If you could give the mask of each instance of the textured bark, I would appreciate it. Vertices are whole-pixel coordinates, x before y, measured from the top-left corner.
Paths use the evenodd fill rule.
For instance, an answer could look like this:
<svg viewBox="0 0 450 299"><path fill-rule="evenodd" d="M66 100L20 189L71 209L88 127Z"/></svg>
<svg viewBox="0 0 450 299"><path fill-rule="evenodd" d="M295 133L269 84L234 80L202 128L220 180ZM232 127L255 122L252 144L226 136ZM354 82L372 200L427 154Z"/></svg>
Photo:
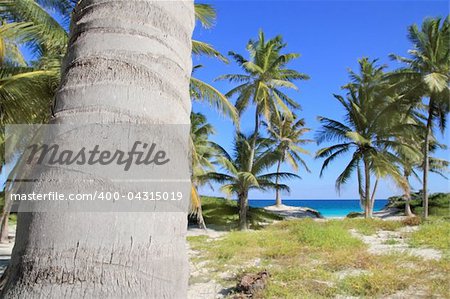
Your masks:
<svg viewBox="0 0 450 299"><path fill-rule="evenodd" d="M189 95L189 78L191 71L191 36L194 24L194 14L193 1L81 0L74 12L68 51L62 71L62 82L55 101L55 117L51 123L92 123L189 124L189 115L191 107ZM187 296L188 273L185 246L185 236L187 224L187 212L145 213L76 213L58 210L50 210L46 213L21 213L18 218L17 237L10 266L4 279L3 298L183 298ZM82 190L90 188L73 184L67 188ZM59 172L46 174L50 176L63 175Z"/></svg>
<svg viewBox="0 0 450 299"><path fill-rule="evenodd" d="M242 230L246 230L248 227L247 222L248 202L248 192L244 192L238 196L239 212L239 229Z"/></svg>

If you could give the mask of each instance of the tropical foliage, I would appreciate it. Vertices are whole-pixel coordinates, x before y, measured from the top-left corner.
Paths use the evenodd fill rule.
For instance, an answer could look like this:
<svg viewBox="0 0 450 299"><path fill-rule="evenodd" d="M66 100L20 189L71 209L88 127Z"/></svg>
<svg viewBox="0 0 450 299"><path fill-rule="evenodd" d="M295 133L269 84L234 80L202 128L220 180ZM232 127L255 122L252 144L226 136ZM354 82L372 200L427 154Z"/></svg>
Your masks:
<svg viewBox="0 0 450 299"><path fill-rule="evenodd" d="M209 172L215 171L215 164L217 164L217 158L220 157L224 150L220 146L209 139L215 132L211 124L208 123L205 116L200 113L191 113L191 120L192 164L192 173L191 206L190 213L197 217L198 224L202 228L206 228L206 225L203 219L201 199L198 193L198 188L208 183L208 181L203 179Z"/></svg>
<svg viewBox="0 0 450 299"><path fill-rule="evenodd" d="M366 217L372 217L375 194L379 179L388 176L392 178L401 187L406 185L398 165L400 161L396 153L400 152L415 160L419 151L404 140L396 139L397 135L405 136L408 131L413 124L408 124L403 118L403 109L397 100L397 96L390 89L383 70L386 66L378 66L377 61L364 58L359 60L360 74L349 71L351 82L342 88L347 92L346 97L334 95L345 110L345 123L325 117L319 117L322 127L317 134L318 143L330 141L336 141L337 143L321 149L317 153L317 158L325 158L320 175L336 159L344 154L351 153L351 159L336 181L336 188L339 192L343 184L348 181L353 173L357 173L358 186L361 203L364 207ZM376 177L372 188L372 177Z"/></svg>
<svg viewBox="0 0 450 299"><path fill-rule="evenodd" d="M310 131L310 129L304 127L305 123L304 119L297 119L297 115L274 114L271 119L271 124L264 122L264 125L267 129L269 136L275 144L275 150L279 153L279 158L277 164L277 173L279 173L281 168L282 163L287 162L295 172L298 172L300 165L307 171L310 172L310 171L305 161L301 155L309 155L309 151L301 147L303 145L307 143L313 142L313 140L303 139L304 134ZM279 206L282 204L280 190L276 187L276 205ZM276 185L278 185L278 176L276 179Z"/></svg>
<svg viewBox="0 0 450 299"><path fill-rule="evenodd" d="M424 217L428 217L428 173L430 169L430 160L429 156L430 144L433 135L434 123L437 122L442 132L445 130L446 122L450 107L450 89L449 85L450 77L450 20L448 16L446 19L438 18L429 18L424 20L420 30L417 25L413 25L408 28L409 33L408 37L413 45L413 49L409 51L410 57L407 58L392 54L392 58L406 64L406 67L399 69L391 75L392 79L399 82L396 84L406 85L408 90L408 96L417 99L417 105L421 105L426 102L427 112L426 128L423 149L423 189Z"/></svg>
<svg viewBox="0 0 450 299"><path fill-rule="evenodd" d="M350 82L343 87L343 95L334 95L344 112L342 120L319 116L321 127L315 134L318 144L333 142L318 151L316 157L324 159L320 175L337 159L349 154L350 160L336 180L337 191L355 174L361 203L367 217L371 216L379 180L386 178L393 180L403 191L406 202L405 213L412 214L408 204L411 191L410 176L419 177L417 170L422 170L424 216L428 215L427 185L429 171L446 176L448 162L432 156L436 150L445 148L435 135L437 126L444 132L450 105L450 46L449 18L426 18L421 26L413 25L409 27L408 37L413 45L408 57L390 56L402 64L402 68L386 73L386 66L367 58L359 59L359 72L349 71ZM310 77L290 67L300 54L287 52L287 44L280 35L268 39L261 29L256 39L250 39L246 46L247 54L242 55L230 50L231 59L242 71L238 73L220 76L217 80L225 80L235 85L225 94L211 84L204 82L196 77L202 65L194 65L190 85L190 93L193 101L204 103L232 121L236 128L233 153L229 154L220 146L209 139L215 130L202 113L191 114L192 170L192 211L201 226L205 227L198 188L205 186L216 187L217 182L225 193L237 197L239 204L239 227L247 228L248 195L253 190L276 190L276 205L282 205L280 191L290 189L279 180L297 178L300 170L310 171L304 158L309 152L303 147L311 141L304 136L310 131L301 115L299 102L292 95L298 90L297 83ZM59 82L61 65L69 37L67 31L72 11L77 0L0 0L0 119L1 123L0 144L5 143L4 126L8 124L45 122L51 115L51 107ZM212 5L195 3L195 19L205 29L213 28L218 14ZM192 40L192 55L214 58L226 64L230 61L212 45L198 40ZM239 117L251 107L255 109L252 134L241 132ZM3 145L0 154L0 166L5 165ZM28 49L32 57L24 57L22 49ZM286 164L294 173L282 171Z"/></svg>
<svg viewBox="0 0 450 299"><path fill-rule="evenodd" d="M260 121L260 116L263 115L267 121L270 121L272 114L282 112L288 115L292 115L292 110L301 107L298 103L283 92L284 88L296 90L298 89L293 81L309 79L307 75L300 73L295 70L287 68L288 63L300 56L296 53L290 53L282 54L282 50L287 46L280 35L266 41L264 32L260 30L258 40L250 40L247 45L247 50L250 57L248 60L243 56L232 51L228 53L242 69L245 74L231 74L220 76L217 80L227 80L231 82L239 83L239 85L228 92L225 96L232 97L237 94L236 108L241 115L252 102L255 106L255 119L253 137L249 159L248 167L248 171L251 171L256 147L256 139L259 135Z"/></svg>
<svg viewBox="0 0 450 299"><path fill-rule="evenodd" d="M223 156L218 159L224 171L223 173L219 172L210 172L200 178L203 179L212 180L222 184L221 191L230 196L233 195L237 196L239 208L239 229L247 229L248 194L250 190L256 189L265 191L268 190L283 190L290 191L287 185L278 183L278 179L298 178L296 174L285 172L269 172L270 167L277 163L280 157L279 153L272 149L273 144L271 140L266 138L254 138L254 136L245 136L244 134L238 133L235 137L233 154L231 155L225 152ZM252 149L251 142L256 139L255 157L251 171L248 171L250 161L248 158Z"/></svg>

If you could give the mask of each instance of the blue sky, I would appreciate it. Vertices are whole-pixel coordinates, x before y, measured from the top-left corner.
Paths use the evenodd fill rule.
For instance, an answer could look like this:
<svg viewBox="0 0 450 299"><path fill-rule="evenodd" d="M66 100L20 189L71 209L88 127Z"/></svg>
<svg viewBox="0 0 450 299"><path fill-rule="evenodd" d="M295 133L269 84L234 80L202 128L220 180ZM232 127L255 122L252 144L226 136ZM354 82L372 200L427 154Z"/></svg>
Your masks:
<svg viewBox="0 0 450 299"><path fill-rule="evenodd" d="M420 24L426 16L446 16L448 12L448 1L211 1L217 10L218 16L215 28L207 30L197 27L193 38L213 44L220 51L225 54L230 50L246 55L245 46L249 38L256 38L259 29L263 29L267 37L272 37L280 33L288 44L287 51L300 53L302 57L292 63L291 67L310 76L311 80L298 82L300 92L289 92L304 108L298 115L306 119L307 126L313 130L306 137L313 138L314 132L319 126L316 116L320 115L342 120L343 111L331 94L341 92L339 87L348 82L347 68L357 69L357 59L366 56L380 59L380 63L387 63L392 68L399 66L387 57L391 53L405 55L412 46L407 39L407 27L414 23ZM349 160L349 156L336 162L328 168L323 177L318 178L322 161L310 157L304 157L313 173L300 172L301 180L290 181L291 193L282 196L287 199L315 199L358 198L356 182L353 178L338 195L334 186L335 180ZM194 58L194 64L202 64L204 67L196 72L197 77L212 84L222 92L226 92L234 86L226 82L212 82L215 78L222 74L242 72L234 63L226 65L213 59ZM204 113L215 127L217 134L211 139L231 150L234 129L230 121L220 117L206 105L194 104L194 111ZM431 192L450 191L449 181L431 173L430 186ZM400 192L392 181L384 181L380 186L376 198L384 198ZM250 108L243 116L241 122L242 131L249 133L252 129L254 110ZM272 199L274 194L268 193L252 192L249 198ZM217 189L203 188L202 193L220 195ZM446 136L438 135L442 142L449 144L450 136L447 130ZM306 147L312 154L319 148L315 143ZM449 159L449 152L440 151L437 156ZM418 189L421 184L413 181L413 186Z"/></svg>
<svg viewBox="0 0 450 299"><path fill-rule="evenodd" d="M256 38L259 29L263 29L268 38L281 33L288 44L287 51L301 53L301 58L293 61L290 67L311 76L311 80L298 82L300 92L287 92L304 107L299 116L306 119L307 126L313 130L305 138L312 138L319 125L317 121L318 115L341 119L343 111L331 94L341 92L340 87L348 81L347 68L357 69L357 59L366 56L380 59L380 63L387 63L392 67L398 66L387 58L388 54L393 53L404 55L411 46L406 36L408 25L421 22L426 16L446 16L448 12L448 1L314 1L205 1L213 4L217 10L218 16L215 28L207 30L197 27L193 38L213 44L220 51L225 54L231 50L245 55L245 45L250 38ZM301 180L290 181L291 193L282 195L286 199L312 199L357 198L357 187L354 179L345 186L340 195L335 192L334 181L348 161L348 157L337 161L327 169L323 178L318 178L322 161L309 157L304 157L313 173L300 172ZM196 72L197 77L213 85L225 94L233 86L226 82L213 82L220 75L230 73L239 73L240 69L233 63L227 65L214 59L194 57L194 64L202 64L204 67ZM204 113L216 129L216 134L212 139L230 151L234 134L234 128L230 121L219 116L206 105L194 104L194 111ZM430 186L431 192L450 191L450 182L431 173ZM378 189L376 198L384 198L399 193L393 182L384 181ZM241 129L248 134L253 128L254 109L248 109L241 119ZM250 192L250 199L273 199L273 193ZM200 191L204 194L221 195L216 185L215 191L205 187ZM450 145L450 134L448 129L445 137L439 134L440 141ZM305 147L313 154L319 148L315 143ZM436 156L449 159L449 152L439 151ZM413 186L417 189L421 185L413 180Z"/></svg>

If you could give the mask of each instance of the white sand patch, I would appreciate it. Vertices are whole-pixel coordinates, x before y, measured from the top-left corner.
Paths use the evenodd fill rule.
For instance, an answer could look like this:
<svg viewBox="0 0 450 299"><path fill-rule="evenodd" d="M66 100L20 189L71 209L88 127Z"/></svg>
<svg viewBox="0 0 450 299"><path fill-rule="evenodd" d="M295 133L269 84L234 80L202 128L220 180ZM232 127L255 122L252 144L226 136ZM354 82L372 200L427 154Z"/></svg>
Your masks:
<svg viewBox="0 0 450 299"><path fill-rule="evenodd" d="M396 231L387 231L379 230L376 234L368 236L361 234L354 229L349 230L352 235L359 238L369 246L368 253L375 254L403 253L423 258L427 260L438 260L442 257L442 253L438 250L429 248L412 248L407 244L407 240L405 237L405 233L409 233L419 228L417 227L406 227Z"/></svg>
<svg viewBox="0 0 450 299"><path fill-rule="evenodd" d="M274 206L270 206L263 208L266 210L283 217L287 219L300 218L322 218L322 217L319 212L310 208L304 207L298 207L283 205L272 205Z"/></svg>

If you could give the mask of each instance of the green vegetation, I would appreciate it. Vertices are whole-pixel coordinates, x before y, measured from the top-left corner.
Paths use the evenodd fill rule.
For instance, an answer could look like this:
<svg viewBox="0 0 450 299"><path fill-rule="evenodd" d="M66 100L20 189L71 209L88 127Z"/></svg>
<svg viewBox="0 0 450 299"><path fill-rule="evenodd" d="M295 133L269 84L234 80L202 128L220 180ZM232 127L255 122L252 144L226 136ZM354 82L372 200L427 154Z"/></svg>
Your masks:
<svg viewBox="0 0 450 299"><path fill-rule="evenodd" d="M262 116L271 125L275 125L274 119L279 120L284 117L290 119L295 119L295 110L300 108L298 102L287 95L283 89L289 89L298 90L295 81L310 79L307 75L292 69L288 68L288 64L299 57L299 53L283 53L288 44L283 41L282 35L278 35L271 39L266 39L264 32L260 30L257 40L249 40L246 47L249 57L248 59L230 50L229 54L242 70L244 74L230 74L219 76L218 80L227 80L238 85L227 93L227 97L237 96L235 106L240 115L252 104L255 106L254 130L247 140L247 145L239 147L246 153L236 153L234 167L230 168L231 163L225 162L225 168L236 177L234 187L230 188L231 184L224 186L238 196L238 200L240 204L239 211L240 229L246 229L247 225L246 215L248 208L248 192L251 188L287 190L286 186L278 184L279 178L290 176L290 173L280 173L279 166L273 184L272 179L272 173L259 178L261 182L265 181L264 186L258 187L259 183L255 176L262 171L261 165L255 167L262 158L257 152L261 147L260 141L264 139L260 130ZM270 156L278 155L273 160L285 160L287 151L286 146L282 145L283 149L272 147ZM235 139L235 144L240 144L243 134L239 131ZM303 123L299 123L295 130L299 130ZM293 141L293 145L298 146L299 142ZM270 164L262 166L268 168ZM223 182L230 183L230 179ZM299 153L299 148L294 151ZM224 157L230 162L230 158ZM301 135L303 131L298 134Z"/></svg>
<svg viewBox="0 0 450 299"><path fill-rule="evenodd" d="M238 206L236 201L228 200L224 198L201 196L203 217L207 227L217 230L233 230L238 228ZM263 209L249 207L248 215L249 227L253 229L257 229L262 227L268 223L275 221L282 220L282 217L278 216Z"/></svg>
<svg viewBox="0 0 450 299"><path fill-rule="evenodd" d="M407 225L418 225L419 229L408 236L410 246L429 247L449 252L450 248L450 194L427 194L428 171L446 173L449 162L431 157L433 150L446 147L436 141L434 126L444 131L449 108L450 50L449 17L426 19L420 27L413 25L408 28L411 44L410 57L391 56L406 66L391 72L376 59L363 58L359 59L359 72L349 71L350 82L343 87L344 95L334 95L344 109L343 121L319 116L322 127L316 136L319 143L334 142L317 151L316 157L325 159L321 172L342 155L352 153L350 160L335 182L338 190L356 173L358 181L358 190L367 218L371 217L378 181L390 177L403 189L404 196L391 199L390 206L431 218L427 221L417 217L400 222L371 219L349 219L318 222L311 220L284 221L272 224L282 218L264 210L247 207L250 190L276 190L277 204L281 204L279 190L289 190L289 186L279 183L281 179L296 178L299 166L308 169L301 155L308 153L300 146L311 141L302 138L308 130L300 114L298 99L291 98L285 90L298 90L296 82L310 77L289 67L300 55L286 52L287 44L280 35L268 39L261 30L256 38L247 43L247 58L230 50L229 54L242 72L217 78L238 84L225 95L211 85L194 77L201 65L195 65L190 83L191 100L205 103L232 120L236 127L234 150L232 156L209 139L215 131L202 114L193 113L191 117L192 165L192 211L196 214L198 223L230 233L218 240L208 240L205 236L189 238L192 247L202 253L195 259L208 260L211 270L223 272L238 264L240 268L231 271L242 272L268 268L273 275L264 296L272 298L298 298L333 297L337 295L372 297L383 297L414 286L425 289L428 295L445 296L449 294L450 259L448 254L438 261L426 261L406 255L394 254L376 256L368 253L367 246L349 231L354 230L363 235L373 235L379 230L395 231ZM0 0L0 145L5 144L4 126L8 124L45 122L50 118L52 102L60 79L60 70L69 36L62 23L67 22L76 1ZM211 28L216 20L216 12L210 4L195 4L195 18L202 27ZM217 181L225 192L236 197L238 201L199 196L196 188ZM194 40L192 44L192 54L210 56L228 64L227 59L210 44ZM245 134L240 131L239 116L253 104L255 110L253 134ZM410 178L418 168L423 170L423 193L410 195ZM2 226L16 223L16 215L10 215L2 197ZM33 61L26 61L21 51L25 47L32 50ZM283 172L281 168L287 162L297 173ZM3 146L0 146L0 168L5 164ZM396 245L398 240L388 238L384 245ZM63 22L59 22L53 17L55 13L62 16ZM234 231L248 227L258 231ZM269 169L276 166L276 173Z"/></svg>
<svg viewBox="0 0 450 299"><path fill-rule="evenodd" d="M17 223L17 214L10 214L9 217L9 225L16 225Z"/></svg>
<svg viewBox="0 0 450 299"><path fill-rule="evenodd" d="M273 150L273 144L272 140L264 138L258 138L256 144L256 148L252 149L253 136L245 136L244 134L238 133L235 138L233 154L231 155L224 151L224 156L217 159L226 172L222 173L211 171L200 177L200 180L206 179L223 184L221 191L229 195L236 195L239 207L239 228L245 230L249 224L247 223L248 199L249 191L253 189L261 190L265 191L270 190L290 190L288 186L278 182L279 178L284 179L299 178L295 174L287 172L268 172L271 166L275 165L279 159L280 153ZM252 155L254 155L253 163L247 158Z"/></svg>
<svg viewBox="0 0 450 299"><path fill-rule="evenodd" d="M417 25L409 26L408 36L414 49L407 58L395 55L391 57L405 64L403 68L385 73L386 65L378 64L378 59L360 58L360 73L350 71L351 82L343 86L346 95L334 95L345 109L344 122L320 116L322 128L317 135L317 142L337 142L319 150L316 157L325 158L321 173L332 161L349 152L353 153L350 161L336 181L337 190L347 182L353 173L357 173L360 199L365 208L365 216L371 218L378 181L389 176L404 190L406 196L410 193L409 176L414 175L414 168L424 168L424 190L426 190L428 171L446 171L449 162L431 157L432 150L444 146L437 143L432 128L436 121L443 132L449 109L448 101L449 91L449 18L425 19L420 29ZM236 126L236 144L242 136L248 136L245 158L235 170L239 173L241 186L233 191L239 202L240 227L247 227L248 191L257 188L266 190L275 189L277 204L281 204L280 191L288 186L279 184L279 180L292 175L281 170L283 164L289 164L297 173L299 164L309 171L300 154L308 154L301 146L308 141L301 137L308 130L299 114L301 108L297 98L293 98L285 91L298 89L297 83L310 77L290 66L300 57L298 53L286 51L288 46L281 35L269 38L260 30L256 39L250 39L246 45L247 53L242 55L230 50L229 55L241 70L238 74L221 75L218 79L238 84L224 95L212 85L195 78L195 72L202 65L194 65L190 83L190 94L193 101L203 102L231 119ZM76 2L69 0L54 1L10 0L0 2L2 21L0 35L1 44L0 59L2 71L0 80L1 116L2 124L44 122L50 117L50 106L59 82L61 61L66 51L68 36L65 27ZM197 214L201 225L201 204L196 187L209 183L208 172L220 173L214 166L221 166L230 177L230 157L223 151L211 151L210 131L193 140L193 160L192 211ZM267 174L266 181L261 187L255 177L262 169L253 169L259 158L257 151L268 137L274 143L267 149L277 162L277 175ZM195 19L202 28L212 28L216 20L216 11L212 5L195 3ZM213 57L227 64L229 60L208 43L192 40L192 54ZM255 111L253 135L240 132L239 116L253 104ZM25 61L21 51L24 46L33 50L33 61ZM428 199L424 193L424 210L415 210L428 216ZM230 189L230 181L221 176L223 188ZM207 121L203 118L200 127L209 128ZM55 13L62 16L62 22L54 18ZM406 214L411 213L406 205Z"/></svg>
<svg viewBox="0 0 450 299"><path fill-rule="evenodd" d="M429 216L444 216L450 217L450 193L435 193L430 195L429 196ZM412 193L410 203L411 209L415 215L422 215L423 211L423 206L422 193ZM388 206L393 207L404 210L406 202L404 201L403 196L396 196L388 198L389 202Z"/></svg>
<svg viewBox="0 0 450 299"><path fill-rule="evenodd" d="M325 158L320 175L337 158L345 154L351 153L351 159L336 180L336 189L340 190L342 185L348 182L351 175L356 172L358 180L358 187L361 204L364 208L366 218L372 217L376 189L380 179L389 176L400 186L404 187L407 185L401 173L399 157L396 152L413 159L420 154L419 148L411 147L409 142L410 136L406 134L421 123L414 118L409 116L410 111L408 105L400 105L397 93L393 92L391 96L386 96L386 90L391 87L384 72L385 66L378 65L376 60L371 60L364 58L359 60L359 74L349 70L351 82L342 87L346 92L346 97L334 95L345 110L345 123L325 117L319 117L322 126L316 137L319 143L334 141L338 143L321 149L317 153L317 158ZM375 181L372 186L372 178L375 177ZM400 135L403 139L396 138Z"/></svg>
<svg viewBox="0 0 450 299"><path fill-rule="evenodd" d="M442 219L433 219L432 221L428 221L421 225L418 231L414 232L411 236L410 243L413 246L427 246L438 249L445 250L450 255L450 221Z"/></svg>
<svg viewBox="0 0 450 299"><path fill-rule="evenodd" d="M341 220L331 220L334 222L338 222L346 228L349 229L354 229L360 233L364 235L370 235L374 234L378 230L394 231L404 226L403 222L397 221L389 221L378 219L352 219L346 218Z"/></svg>
<svg viewBox="0 0 450 299"><path fill-rule="evenodd" d="M277 164L277 173L280 173L281 164L286 162L291 166L294 171L298 172L300 164L306 171L310 172L310 171L306 163L300 155L305 154L309 155L308 151L300 146L314 141L313 140L303 139L303 135L311 130L309 128L305 128L305 123L304 119L298 119L294 113L291 118L284 115L273 114L271 121L271 124L267 123L264 123L270 138L274 141L275 149L279 154L279 158ZM280 190L276 187L276 205L278 206L282 204ZM276 179L276 184L278 186L279 174Z"/></svg>
<svg viewBox="0 0 450 299"><path fill-rule="evenodd" d="M393 72L390 77L402 89L407 91L405 101L413 101L413 105L421 107L423 104L427 112L425 129L420 139L424 141L422 146L418 148L423 150L423 159L421 164L423 169L423 185L424 217L428 218L428 172L432 169L431 165L430 152L433 143L435 139L433 135L436 122L443 134L446 126L447 116L450 110L449 97L450 99L450 88L448 83L450 80L450 16L446 18L429 18L425 19L420 28L415 24L408 28L408 37L414 47L409 52L410 57L401 57L397 55L391 55L392 58L406 65L406 66Z"/></svg>
<svg viewBox="0 0 450 299"><path fill-rule="evenodd" d="M200 253L193 260L202 261L208 260L208 274L226 286L235 285L235 279L221 278L220 274L226 271L236 273L238 277L243 273L253 273L266 269L271 273L270 282L262 298L331 298L337 295L372 297L382 297L406 290L410 287L419 287L429 295L445 297L450 288L446 282L450 274L450 260L428 261L402 253L381 255L375 255L368 253L366 244L350 234L349 227L367 234L372 234L379 230L396 230L402 226L401 222L387 221L375 221L368 219L347 219L343 221L332 221L320 222L309 219L285 221L270 225L258 231L233 231L219 239L209 239L205 236L188 238L192 248ZM432 246L427 240L421 245Z"/></svg>

